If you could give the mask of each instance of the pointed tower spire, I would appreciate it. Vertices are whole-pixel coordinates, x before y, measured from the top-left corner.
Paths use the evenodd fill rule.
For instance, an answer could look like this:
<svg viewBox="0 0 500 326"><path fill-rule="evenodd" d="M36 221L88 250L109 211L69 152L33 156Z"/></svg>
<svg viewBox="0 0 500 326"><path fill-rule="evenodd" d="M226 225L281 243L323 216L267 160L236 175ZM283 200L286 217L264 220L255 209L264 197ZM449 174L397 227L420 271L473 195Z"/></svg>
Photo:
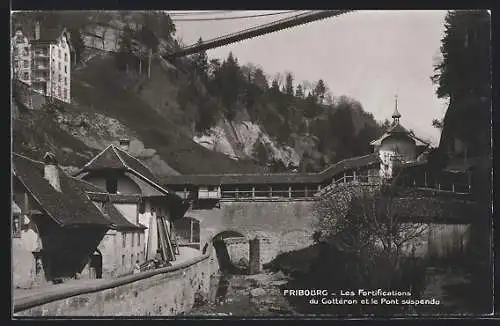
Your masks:
<svg viewBox="0 0 500 326"><path fill-rule="evenodd" d="M396 93L395 98L395 110L392 116L393 120L394 125L395 124L399 123L399 118L400 120L401 115L398 111L398 96Z"/></svg>

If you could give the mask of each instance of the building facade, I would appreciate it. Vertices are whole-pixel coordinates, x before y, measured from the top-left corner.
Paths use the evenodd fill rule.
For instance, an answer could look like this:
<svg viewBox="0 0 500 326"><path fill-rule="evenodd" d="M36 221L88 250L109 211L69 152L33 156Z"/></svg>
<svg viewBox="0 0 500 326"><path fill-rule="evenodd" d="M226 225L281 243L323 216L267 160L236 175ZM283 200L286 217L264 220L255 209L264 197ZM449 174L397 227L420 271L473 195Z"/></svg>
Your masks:
<svg viewBox="0 0 500 326"><path fill-rule="evenodd" d="M68 103L71 103L71 47L69 34L64 28L62 31L52 30L45 30L41 34L40 25L38 22L35 28L35 39L31 41L32 57L32 83L34 90L41 93Z"/></svg>
<svg viewBox="0 0 500 326"><path fill-rule="evenodd" d="M85 165L75 176L99 188L101 192L106 192L117 198L122 198L120 203L113 204L129 222L145 228L144 235L124 234L120 235L124 247L133 244L133 250L120 258L125 262L134 261L138 257L140 262L152 259L160 247L161 238L158 231L158 219L164 219L169 222L165 225L168 235L172 239L176 238L171 227L171 222L182 217L190 205L173 192L168 190L157 181L155 176L144 164L128 153L129 140L122 140L120 147L110 145ZM138 198L138 201L132 201L131 198ZM127 203L123 198L130 198Z"/></svg>
<svg viewBox="0 0 500 326"><path fill-rule="evenodd" d="M31 45L28 39L24 34L22 28L17 28L14 35L11 39L11 52L12 56L11 71L11 75L13 79L19 80L31 86L32 62L32 58Z"/></svg>
<svg viewBox="0 0 500 326"><path fill-rule="evenodd" d="M115 222L115 226L109 230L99 244L88 265L88 269L91 274L94 273L96 278L110 278L131 273L136 263L142 264L145 260L144 243L146 226L137 223L138 207L140 200L139 196L116 195L103 192L98 188L82 180L80 180L85 186L87 194L98 208L112 220ZM128 214L123 214L123 211L128 211Z"/></svg>
<svg viewBox="0 0 500 326"><path fill-rule="evenodd" d="M13 158L13 189L12 204L13 208L12 221L12 267L14 287L25 288L34 287L46 282L60 282L70 278L74 278L83 271L86 264L107 231L114 223L108 219L98 210L79 185L79 181L66 175L58 166L53 154L47 154L42 162L36 161L18 154L14 153Z"/></svg>

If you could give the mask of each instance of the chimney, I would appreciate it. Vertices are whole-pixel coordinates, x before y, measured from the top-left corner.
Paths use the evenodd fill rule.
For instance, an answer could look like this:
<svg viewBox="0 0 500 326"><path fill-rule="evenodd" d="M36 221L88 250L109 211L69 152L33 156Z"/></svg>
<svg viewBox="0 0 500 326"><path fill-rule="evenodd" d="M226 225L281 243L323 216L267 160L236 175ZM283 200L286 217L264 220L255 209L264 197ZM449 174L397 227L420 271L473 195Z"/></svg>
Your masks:
<svg viewBox="0 0 500 326"><path fill-rule="evenodd" d="M129 149L130 141L131 140L127 138L123 138L119 140L120 149L121 149L125 151L128 151Z"/></svg>
<svg viewBox="0 0 500 326"><path fill-rule="evenodd" d="M36 21L35 26L35 40L39 40L40 38L40 25L39 21Z"/></svg>
<svg viewBox="0 0 500 326"><path fill-rule="evenodd" d="M60 182L59 169L58 167L56 158L54 154L50 152L47 152L44 157L44 177L56 191L61 192Z"/></svg>

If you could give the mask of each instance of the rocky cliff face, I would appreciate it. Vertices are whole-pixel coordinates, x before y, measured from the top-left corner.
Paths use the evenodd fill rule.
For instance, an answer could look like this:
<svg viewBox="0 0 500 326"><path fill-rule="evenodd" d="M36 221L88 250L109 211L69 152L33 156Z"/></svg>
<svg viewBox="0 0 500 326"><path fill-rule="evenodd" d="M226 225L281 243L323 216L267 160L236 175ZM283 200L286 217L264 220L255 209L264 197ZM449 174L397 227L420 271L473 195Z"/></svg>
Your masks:
<svg viewBox="0 0 500 326"><path fill-rule="evenodd" d="M91 148L101 150L113 143L118 146L118 140L124 137L131 138L129 152L134 156L140 159L155 172L162 175L178 175L180 173L171 167L157 155L157 151L152 148L145 148L144 143L140 141L135 132L117 120L98 113L89 113L65 112L55 111L55 120L61 128Z"/></svg>
<svg viewBox="0 0 500 326"><path fill-rule="evenodd" d="M215 127L213 127L203 134L194 136L193 140L200 145L210 150L221 152L236 160L241 158L258 160L255 148L259 144L263 146L267 154L268 161L280 161L286 166L292 165L298 166L301 158L295 149L289 146L279 144L266 133L261 126L250 121L232 122L222 118Z"/></svg>

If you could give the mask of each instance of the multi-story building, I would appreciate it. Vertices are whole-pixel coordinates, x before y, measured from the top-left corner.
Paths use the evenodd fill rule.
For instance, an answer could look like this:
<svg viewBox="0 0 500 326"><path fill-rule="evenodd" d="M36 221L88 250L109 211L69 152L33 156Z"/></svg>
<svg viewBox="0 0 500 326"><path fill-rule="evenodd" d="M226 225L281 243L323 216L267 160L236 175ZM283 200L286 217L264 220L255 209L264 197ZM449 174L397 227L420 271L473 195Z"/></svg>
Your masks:
<svg viewBox="0 0 500 326"><path fill-rule="evenodd" d="M47 96L55 98L68 103L70 102L71 77L70 73L71 67L71 47L69 34L64 28L62 31L58 30L44 29L42 35L39 23L37 23L35 29L35 39L30 41L32 54L32 74L31 83L34 90Z"/></svg>
<svg viewBox="0 0 500 326"><path fill-rule="evenodd" d="M16 28L15 34L11 39L11 53L12 55L11 74L14 79L19 80L29 85L31 84L31 46L28 39L24 34L22 28Z"/></svg>
<svg viewBox="0 0 500 326"><path fill-rule="evenodd" d="M92 190L92 199L97 202L102 193L106 193L111 202L123 215L129 222L137 226L137 230L123 231L117 238L122 240L122 251L121 263L128 268L133 267L134 262L138 260L141 263L154 257L157 251L162 248L162 239L164 235L172 240L176 238L175 233L171 227L174 221L183 217L189 206L189 202L184 200L173 191L162 186L156 175L143 163L129 153L129 139L121 139L119 147L111 144L86 164L77 172L75 176L95 186L97 190ZM165 260L173 260L173 257L164 257Z"/></svg>

